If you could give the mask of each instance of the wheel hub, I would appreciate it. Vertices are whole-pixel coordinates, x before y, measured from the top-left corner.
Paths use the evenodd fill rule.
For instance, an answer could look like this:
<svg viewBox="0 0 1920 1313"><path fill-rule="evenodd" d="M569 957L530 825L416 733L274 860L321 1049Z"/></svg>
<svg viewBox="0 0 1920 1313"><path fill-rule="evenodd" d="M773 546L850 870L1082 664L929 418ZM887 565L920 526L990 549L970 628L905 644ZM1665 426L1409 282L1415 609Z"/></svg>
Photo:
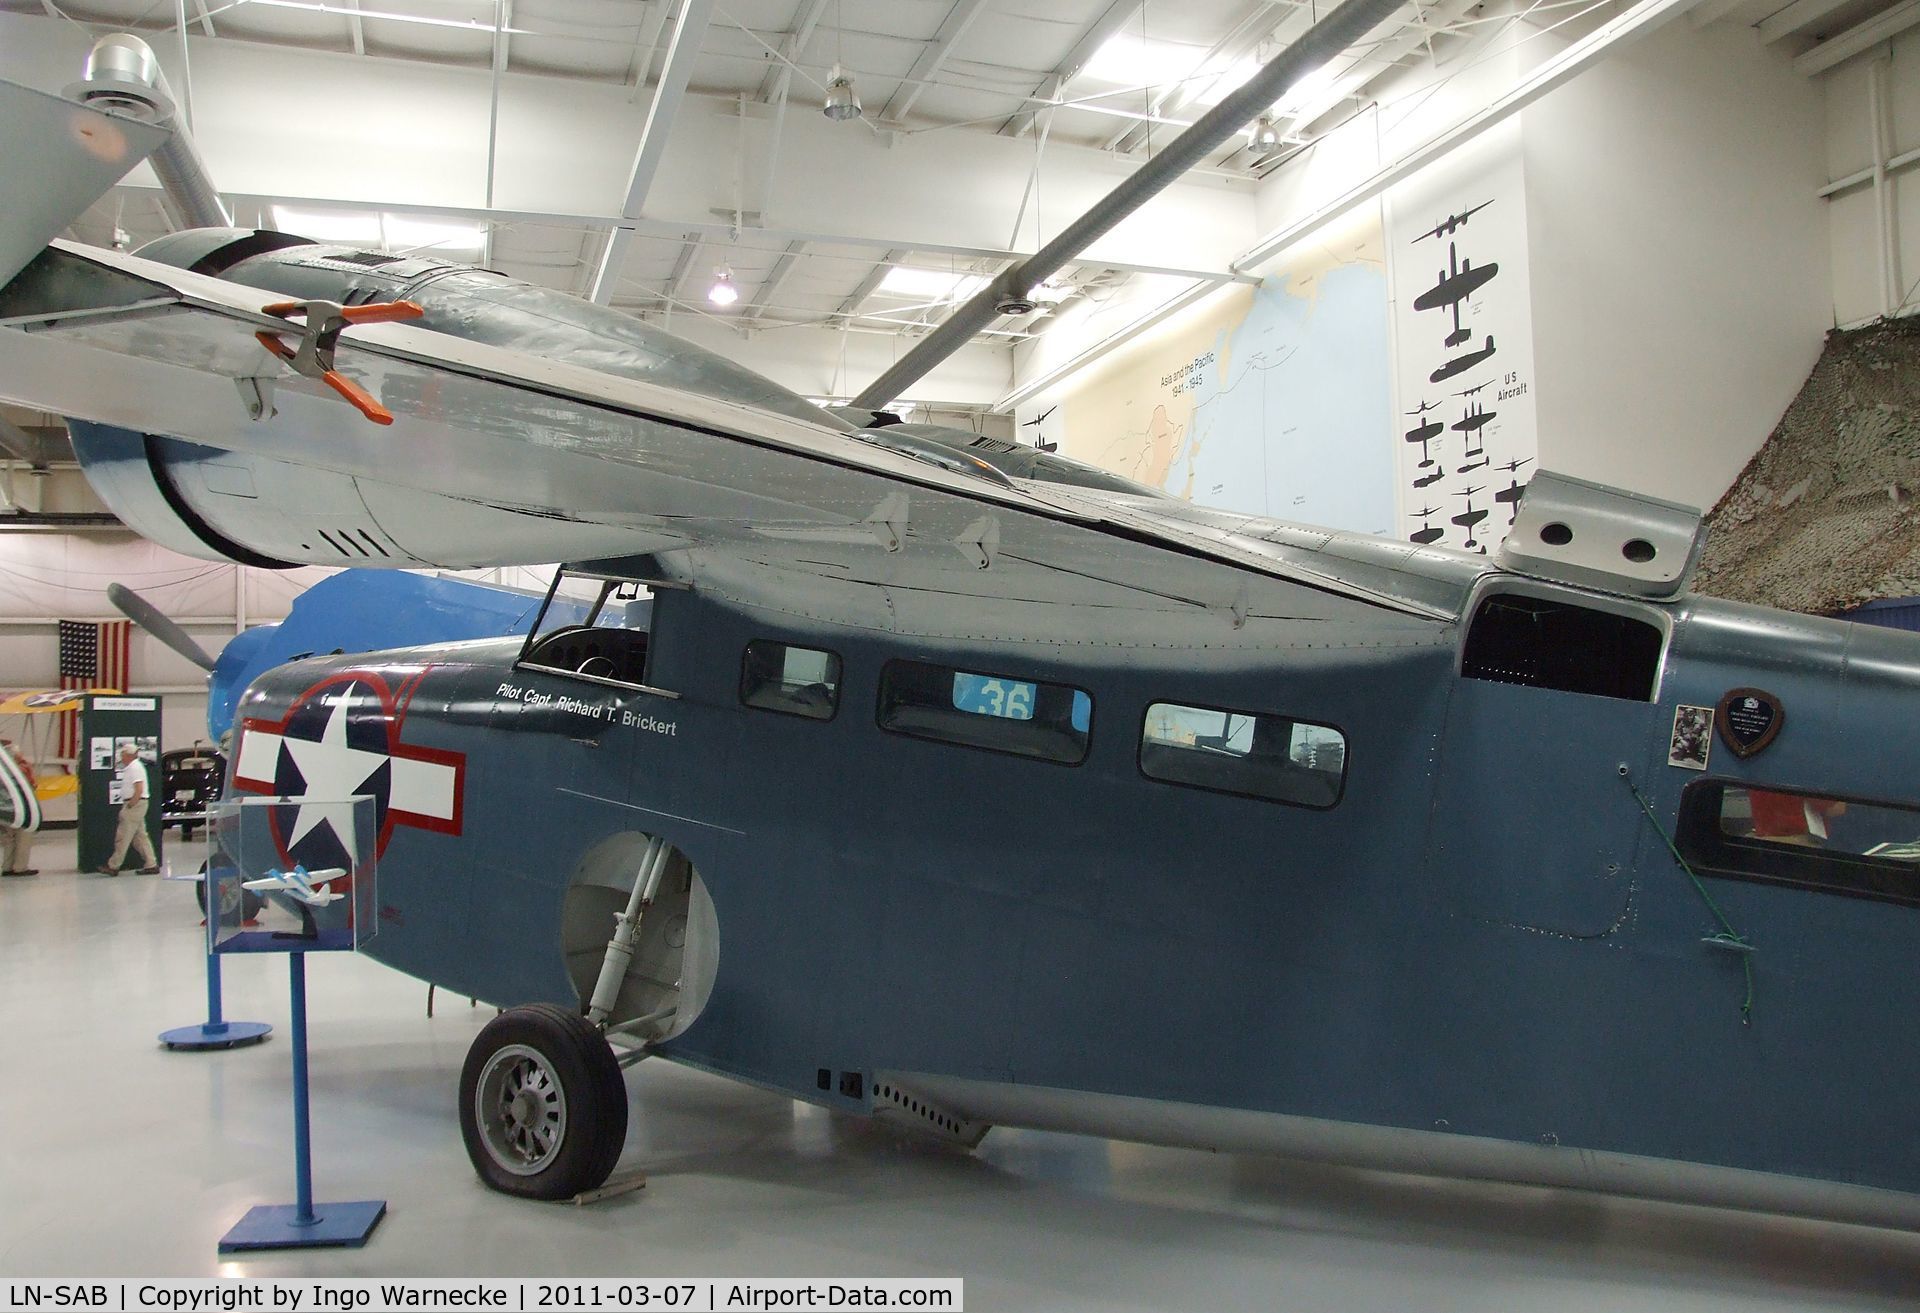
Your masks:
<svg viewBox="0 0 1920 1313"><path fill-rule="evenodd" d="M489 1058L476 1085L474 1099L475 1118L485 1150L500 1168L515 1175L535 1175L550 1165L564 1143L568 1125L565 1094L547 1056L524 1044L506 1045Z"/></svg>

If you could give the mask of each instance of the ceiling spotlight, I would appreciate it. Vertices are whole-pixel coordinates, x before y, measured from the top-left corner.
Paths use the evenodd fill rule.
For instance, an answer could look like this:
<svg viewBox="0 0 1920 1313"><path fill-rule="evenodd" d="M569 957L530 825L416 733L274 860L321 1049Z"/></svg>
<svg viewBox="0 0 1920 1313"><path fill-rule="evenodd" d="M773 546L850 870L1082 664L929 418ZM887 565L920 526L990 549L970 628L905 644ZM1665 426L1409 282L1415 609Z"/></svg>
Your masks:
<svg viewBox="0 0 1920 1313"><path fill-rule="evenodd" d="M1251 149L1257 152L1269 152L1279 149L1282 143L1282 135L1278 125L1271 115L1262 115L1253 123L1250 133L1249 142Z"/></svg>
<svg viewBox="0 0 1920 1313"><path fill-rule="evenodd" d="M836 66L826 90L823 112L829 119L838 122L857 118L862 115L862 105L852 79Z"/></svg>
<svg viewBox="0 0 1920 1313"><path fill-rule="evenodd" d="M724 266L717 268L715 280L708 292L708 299L714 305L723 307L735 304L739 299L739 291L730 269Z"/></svg>

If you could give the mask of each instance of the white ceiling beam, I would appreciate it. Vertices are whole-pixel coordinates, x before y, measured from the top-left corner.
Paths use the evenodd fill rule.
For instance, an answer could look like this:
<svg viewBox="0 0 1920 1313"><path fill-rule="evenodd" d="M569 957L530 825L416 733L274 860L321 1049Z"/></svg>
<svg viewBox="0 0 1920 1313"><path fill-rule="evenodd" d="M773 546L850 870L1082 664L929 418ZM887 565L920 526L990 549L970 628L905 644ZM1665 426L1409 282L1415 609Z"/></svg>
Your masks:
<svg viewBox="0 0 1920 1313"><path fill-rule="evenodd" d="M1689 14L1688 21L1691 27L1696 30L1702 29L1729 16L1746 4L1749 0L1705 0Z"/></svg>
<svg viewBox="0 0 1920 1313"><path fill-rule="evenodd" d="M595 303L607 305L633 235L631 221L639 217L666 151L673 122L683 100L713 13L715 0L682 0L681 12L642 132L621 211L622 222L614 229L603 252L603 260L588 294Z"/></svg>
<svg viewBox="0 0 1920 1313"><path fill-rule="evenodd" d="M1568 82L1622 46L1687 11L1700 0L1642 0L1542 64L1484 108L1455 123L1425 143L1408 150L1328 204L1262 238L1231 263L1235 271L1250 271L1363 202L1369 201ZM1919 7L1920 0L1906 0Z"/></svg>
<svg viewBox="0 0 1920 1313"><path fill-rule="evenodd" d="M1774 43L1815 26L1834 13L1852 4L1854 0L1795 0L1754 25L1763 43Z"/></svg>
<svg viewBox="0 0 1920 1313"><path fill-rule="evenodd" d="M1050 75L1036 89L1034 96L1041 101L1059 100L1065 85L1078 75L1101 46L1124 27L1141 8L1142 0L1114 0L1083 31L1068 54ZM1001 135L1019 136L1031 130L1037 110L1029 108L1016 113L999 130Z"/></svg>
<svg viewBox="0 0 1920 1313"><path fill-rule="evenodd" d="M1262 0L1228 33L1213 45L1197 67L1204 68L1216 64L1230 68L1233 63L1250 54L1280 27L1299 12L1294 6L1281 0ZM1150 103L1156 116L1171 114L1195 102L1212 83L1202 77L1191 77L1156 91ZM1152 130L1152 126L1136 124L1123 129L1110 138L1103 149L1128 151L1141 144ZM1400 21L1397 16L1389 24L1397 26Z"/></svg>
<svg viewBox="0 0 1920 1313"><path fill-rule="evenodd" d="M684 301L684 285L691 275L703 245L698 233L687 233L685 244L664 286L664 296L669 306Z"/></svg>
<svg viewBox="0 0 1920 1313"><path fill-rule="evenodd" d="M793 69L811 38L826 8L827 0L802 0L792 27L780 41L778 60L762 80L758 98L764 103L774 104L784 100L789 92Z"/></svg>
<svg viewBox="0 0 1920 1313"><path fill-rule="evenodd" d="M360 14L360 0L345 0L345 5L351 12L349 20L350 37L353 53L357 56L364 56L366 52L365 45L363 20Z"/></svg>
<svg viewBox="0 0 1920 1313"><path fill-rule="evenodd" d="M985 9L987 0L956 0L931 41L925 45L906 75L878 116L882 121L895 122L903 121L968 29Z"/></svg>
<svg viewBox="0 0 1920 1313"><path fill-rule="evenodd" d="M209 37L217 37L217 34L211 22L211 15L208 7L207 0L195 0L195 7L197 11L199 22L204 34Z"/></svg>
<svg viewBox="0 0 1920 1313"><path fill-rule="evenodd" d="M752 301L745 309L742 319L757 321L763 317L769 307L775 303L780 292L803 256L806 243L795 240L787 246L758 288Z"/></svg>
<svg viewBox="0 0 1920 1313"><path fill-rule="evenodd" d="M904 249L890 249L859 283L854 290L842 303L836 312L839 317L850 317L858 314L863 304L877 289L892 266L904 258L907 253Z"/></svg>
<svg viewBox="0 0 1920 1313"><path fill-rule="evenodd" d="M1903 32L1920 24L1920 0L1904 0L1904 2L1818 44L1793 60L1795 71L1809 77L1819 74L1863 53Z"/></svg>
<svg viewBox="0 0 1920 1313"><path fill-rule="evenodd" d="M631 53L625 81L635 94L646 85L650 77L653 60L658 50L661 36L670 14L671 0L651 0L646 5L647 13L636 29L635 43Z"/></svg>

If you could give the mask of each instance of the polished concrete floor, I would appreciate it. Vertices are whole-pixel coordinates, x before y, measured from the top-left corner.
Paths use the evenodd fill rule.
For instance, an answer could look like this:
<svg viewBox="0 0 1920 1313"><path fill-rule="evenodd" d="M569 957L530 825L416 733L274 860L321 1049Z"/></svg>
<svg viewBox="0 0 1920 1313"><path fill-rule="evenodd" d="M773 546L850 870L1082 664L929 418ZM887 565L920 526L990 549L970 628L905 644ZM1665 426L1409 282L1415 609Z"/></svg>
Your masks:
<svg viewBox="0 0 1920 1313"><path fill-rule="evenodd" d="M214 1244L250 1204L292 1200L285 966L278 959L229 961L228 1015L274 1022L276 1037L256 1049L206 1055L164 1052L156 1033L201 1018L203 961L191 885L131 876L110 879L58 870L69 836L41 840L42 876L0 883L0 1275L387 1275L964 1276L969 1310L1282 1309L1293 1311L1744 1310L1911 1307L1920 1302L1920 1236L1524 1189L1452 1184L1045 1134L996 1131L968 1157L661 1062L632 1072L633 1128L624 1164L650 1173L646 1190L585 1208L515 1202L482 1189L464 1160L452 1095L467 1044L492 1012L443 997L429 1021L425 986L350 955L317 959L311 969L317 1195L322 1199L387 1198L392 1209L367 1248L219 1261ZM198 856L176 846L172 860L188 871Z"/></svg>

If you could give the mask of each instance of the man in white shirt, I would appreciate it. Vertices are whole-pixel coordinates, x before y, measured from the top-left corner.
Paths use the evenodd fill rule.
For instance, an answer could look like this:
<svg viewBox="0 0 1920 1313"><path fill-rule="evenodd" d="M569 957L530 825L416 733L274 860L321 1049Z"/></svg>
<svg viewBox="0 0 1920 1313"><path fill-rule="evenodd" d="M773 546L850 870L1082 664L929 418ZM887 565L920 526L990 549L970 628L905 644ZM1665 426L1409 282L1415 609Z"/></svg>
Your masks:
<svg viewBox="0 0 1920 1313"><path fill-rule="evenodd" d="M121 800L112 857L100 870L103 874L118 875L130 846L145 860L140 874L157 874L159 870L157 858L146 825L150 794L148 773L135 744L127 742L120 744L118 776Z"/></svg>

